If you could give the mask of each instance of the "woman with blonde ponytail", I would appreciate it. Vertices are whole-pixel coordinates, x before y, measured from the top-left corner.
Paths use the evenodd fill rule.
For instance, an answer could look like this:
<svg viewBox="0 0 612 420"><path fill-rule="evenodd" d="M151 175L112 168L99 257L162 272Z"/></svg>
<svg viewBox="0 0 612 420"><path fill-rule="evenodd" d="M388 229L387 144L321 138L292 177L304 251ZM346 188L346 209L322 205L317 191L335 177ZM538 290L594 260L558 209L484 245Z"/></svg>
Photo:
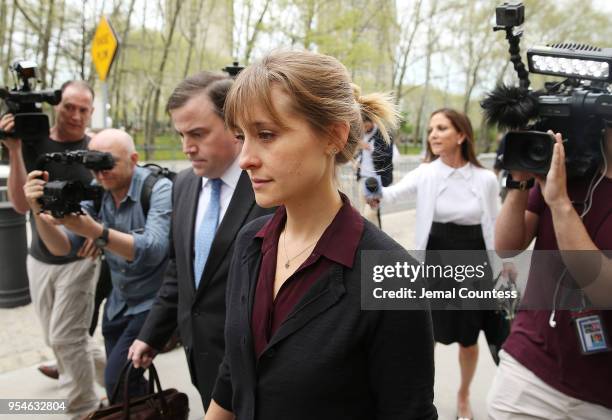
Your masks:
<svg viewBox="0 0 612 420"><path fill-rule="evenodd" d="M392 98L388 95L376 93L363 96L358 96L362 111L362 117L364 129L364 135L360 142L359 149L356 158L356 179L361 190L360 199L361 210L364 217L382 229L380 206L374 209L367 204L367 198L370 194L366 185L374 177L383 188L393 183L393 165L399 153L388 132L379 127L385 128L384 121L396 121L399 117L395 108L392 104Z"/></svg>
<svg viewBox="0 0 612 420"><path fill-rule="evenodd" d="M242 71L228 95L225 107L226 122L242 143L240 166L249 173L258 206L279 208L273 216L259 219L244 227L237 239L228 281L225 355L205 420L232 419L351 419L436 419L437 415L433 402L433 338L429 311L361 311L361 253L366 250L405 252L402 247L359 215L346 196L338 191L335 180L336 166L350 161L363 134L361 114L367 111L384 132L395 123L395 110L386 98L361 98L351 83L347 69L334 58L316 53L290 51L273 53Z"/></svg>

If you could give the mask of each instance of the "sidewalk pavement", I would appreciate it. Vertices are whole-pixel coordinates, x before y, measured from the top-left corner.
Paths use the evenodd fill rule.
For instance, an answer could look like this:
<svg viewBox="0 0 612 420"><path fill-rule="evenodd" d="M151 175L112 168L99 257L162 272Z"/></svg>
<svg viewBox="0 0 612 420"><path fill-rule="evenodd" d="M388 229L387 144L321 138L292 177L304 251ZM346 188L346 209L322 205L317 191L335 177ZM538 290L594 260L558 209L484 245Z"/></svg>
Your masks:
<svg viewBox="0 0 612 420"><path fill-rule="evenodd" d="M32 304L23 307L10 309L0 309L0 398L62 398L62 392L58 382L47 378L38 372L37 367L41 362L50 363L53 357L52 351L45 346ZM456 395L459 385L458 344L448 346L436 345L435 403L441 420L456 419ZM180 348L166 354L159 355L155 360L163 388L172 387L188 394L190 405L190 419L202 419L204 412L197 391L191 383L183 350ZM477 370L471 389L471 399L473 411L476 419L481 420L486 418L486 396L495 372L495 366L490 355L483 334L479 338L480 354ZM409 210L383 215L383 229L407 249L413 249L413 236L415 220L415 210ZM47 419L69 419L64 415L12 415L0 415L1 419L22 419L26 418ZM103 348L103 341L98 327L95 338L97 343ZM100 396L104 391L99 388Z"/></svg>

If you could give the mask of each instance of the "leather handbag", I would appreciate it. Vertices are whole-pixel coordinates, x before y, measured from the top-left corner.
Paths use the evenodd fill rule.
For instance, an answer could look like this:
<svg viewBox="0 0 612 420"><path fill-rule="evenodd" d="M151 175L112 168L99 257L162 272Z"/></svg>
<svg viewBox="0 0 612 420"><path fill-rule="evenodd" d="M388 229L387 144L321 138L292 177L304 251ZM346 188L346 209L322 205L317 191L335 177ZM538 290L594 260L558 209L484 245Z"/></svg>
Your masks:
<svg viewBox="0 0 612 420"><path fill-rule="evenodd" d="M163 420L167 419L178 420L185 420L188 418L189 410L188 398L186 394L173 389L162 390L158 374L153 364L148 368L149 372L149 389L147 395L142 396L130 399L129 394L128 381L130 374L134 368L130 360L128 361L121 371L120 377L123 376L123 402L117 403L105 408L96 410L88 415L85 419L121 420L125 419L150 420ZM122 381L119 381L114 388L111 402L116 401ZM157 392L154 391L156 386Z"/></svg>

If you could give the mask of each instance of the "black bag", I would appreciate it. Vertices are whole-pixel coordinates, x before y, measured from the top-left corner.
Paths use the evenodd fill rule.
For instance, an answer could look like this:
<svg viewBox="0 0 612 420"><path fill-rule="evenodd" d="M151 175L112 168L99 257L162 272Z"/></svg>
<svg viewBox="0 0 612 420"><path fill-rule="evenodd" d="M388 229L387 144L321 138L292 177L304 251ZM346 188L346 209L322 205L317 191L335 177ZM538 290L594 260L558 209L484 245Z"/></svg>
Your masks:
<svg viewBox="0 0 612 420"><path fill-rule="evenodd" d="M495 279L495 289L502 291L506 291L515 290L519 297L515 299L498 299L499 309L487 311L484 320L483 328L490 352L496 365L499 365L499 351L510 333L512 321L513 321L520 301L520 294L514 282L506 281L506 283L500 282L501 271Z"/></svg>
<svg viewBox="0 0 612 420"><path fill-rule="evenodd" d="M483 328L490 352L496 365L499 365L500 360L499 357L499 352L501 349L510 332L511 323L503 310L489 310L485 315Z"/></svg>
<svg viewBox="0 0 612 420"><path fill-rule="evenodd" d="M128 361L121 371L120 377L123 376L123 402L118 403L102 409L99 409L89 414L85 419L121 420L119 419L156 420L168 419L177 420L187 419L189 412L189 404L187 395L174 389L170 389L162 390L157 371L152 363L149 368L149 390L147 395L129 399L129 376L133 368L132 362ZM116 401L121 386L122 380L116 384L111 401ZM157 392L153 389L157 386Z"/></svg>

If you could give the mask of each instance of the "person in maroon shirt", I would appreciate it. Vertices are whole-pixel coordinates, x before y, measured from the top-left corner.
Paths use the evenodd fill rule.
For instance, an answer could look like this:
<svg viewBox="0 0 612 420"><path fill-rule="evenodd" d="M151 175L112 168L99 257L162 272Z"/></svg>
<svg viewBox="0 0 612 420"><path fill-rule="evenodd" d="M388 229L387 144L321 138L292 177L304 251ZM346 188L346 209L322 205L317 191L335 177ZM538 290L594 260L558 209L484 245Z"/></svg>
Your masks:
<svg viewBox="0 0 612 420"><path fill-rule="evenodd" d="M590 179L578 179L567 182L564 150L560 133L556 136L551 167L545 179L537 178L537 186L530 191L509 190L496 224L496 251L524 250L535 236L535 250L588 251L563 253L534 253L524 301L531 310L521 310L513 323L512 330L500 355L501 361L488 398L489 419L612 419L612 353L610 349L612 321L612 310L571 311L558 309L566 287L559 287L562 277L572 277L587 300L596 307L610 308L612 304L612 262L608 259L606 251L612 249L612 166L608 164L595 173L591 201L588 197ZM601 344L606 343L608 348L591 346L588 352L581 351L581 339L594 332L579 329L580 321L589 319L591 328L605 327L598 333ZM608 128L603 139L604 161L612 162L612 130ZM529 174L513 173L513 178L523 180L529 178Z"/></svg>
<svg viewBox="0 0 612 420"><path fill-rule="evenodd" d="M236 419L434 419L438 417L433 402L433 337L429 310L399 311L361 311L361 252L365 250L386 250L408 254L398 244L361 216L338 190L335 181L336 166L350 160L362 135L362 112L378 125L387 138L387 128L396 122L396 112L390 100L379 94L362 96L351 82L346 68L334 58L310 52L275 52L247 68L238 76L225 104L226 121L243 143L239 165L249 173L258 205L265 208L280 206L274 215L258 219L243 228L238 238L228 280L225 358L220 368L206 420Z"/></svg>

